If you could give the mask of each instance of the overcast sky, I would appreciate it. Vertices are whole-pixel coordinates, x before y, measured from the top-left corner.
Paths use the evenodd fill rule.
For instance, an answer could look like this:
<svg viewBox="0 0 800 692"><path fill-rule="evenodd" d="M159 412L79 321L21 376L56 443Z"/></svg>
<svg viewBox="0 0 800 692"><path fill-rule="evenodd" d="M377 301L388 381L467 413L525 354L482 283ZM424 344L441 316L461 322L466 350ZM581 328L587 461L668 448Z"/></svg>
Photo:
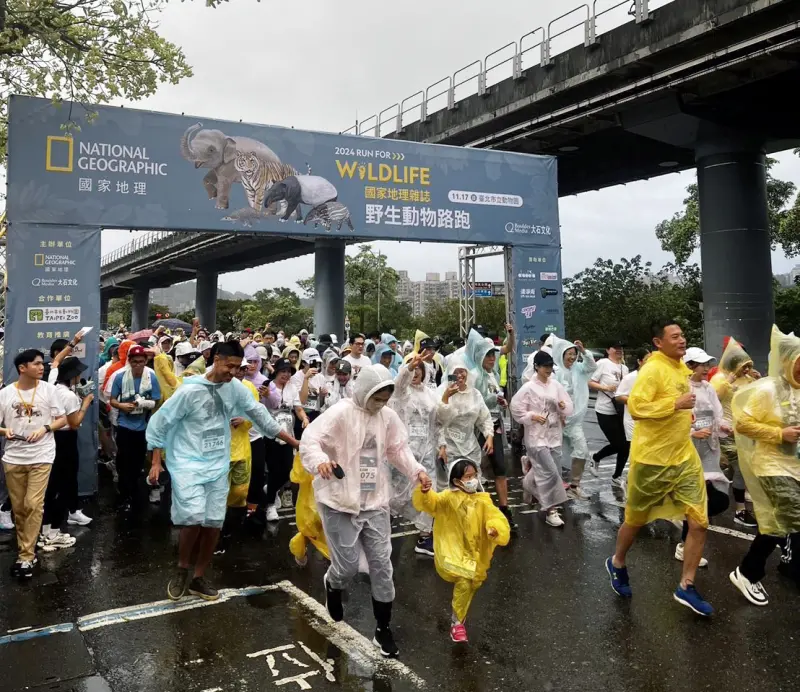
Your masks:
<svg viewBox="0 0 800 692"><path fill-rule="evenodd" d="M578 0L495 0L491 3L466 0L456 3L409 0L401 4L358 0L305 0L299 3L254 2L250 0L234 0L212 10L202 0L170 3L160 18L160 34L183 48L195 75L176 86L163 85L154 97L130 106L216 118L337 132L416 92L525 33L547 23ZM686 187L695 179L692 171L560 199L563 275L570 276L601 257L614 260L639 254L659 266L672 259L660 249L653 230L657 223L681 209ZM373 245L387 255L391 267L408 270L412 279L423 279L426 272L457 270L457 245L427 244L423 252L412 243L382 242ZM252 293L263 287L295 286L296 279L313 274L313 255L220 276L221 288ZM775 176L800 183L800 159L788 152L779 155ZM477 280L502 280L502 261L488 258L477 265ZM103 235L104 253L131 241L132 235L123 231L106 231ZM600 32L626 20L624 6L600 19ZM796 262L774 252L773 265L775 273L788 271ZM563 36L555 51L583 41L580 29ZM616 4L616 0L599 0L598 9ZM650 0L654 9L670 0Z"/></svg>

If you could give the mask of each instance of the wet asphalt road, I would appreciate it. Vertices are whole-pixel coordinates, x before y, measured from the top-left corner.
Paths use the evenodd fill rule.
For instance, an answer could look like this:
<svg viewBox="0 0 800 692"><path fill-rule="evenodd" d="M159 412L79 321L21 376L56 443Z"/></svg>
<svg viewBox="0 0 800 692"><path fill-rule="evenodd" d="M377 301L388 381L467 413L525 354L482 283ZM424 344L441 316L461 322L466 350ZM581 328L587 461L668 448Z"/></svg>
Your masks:
<svg viewBox="0 0 800 692"><path fill-rule="evenodd" d="M230 597L204 608L192 598L176 606L162 603L175 554L177 533L169 524L167 506L145 508L140 517L115 514L108 486L86 511L97 519L89 528L69 527L79 542L72 549L42 556L41 573L30 583L20 584L6 576L13 557L10 532L0 533L0 691L9 692L31 689L59 692L211 692L285 690L405 691L419 688L483 692L494 690L686 692L697 690L775 691L800 689L798 642L800 638L800 590L777 573L777 553L770 564L764 584L772 599L769 608L751 607L730 584L727 577L749 546L729 513L716 520L705 551L711 566L699 574L698 587L718 611L712 620L701 620L671 599L681 571L672 554L680 532L670 524L658 523L644 530L629 559L634 598L621 600L610 589L602 561L611 553L622 514L622 495L608 486L614 460L607 459L599 480L588 477L584 487L593 497L566 509L564 529L547 528L541 516L520 505L514 510L521 530L509 546L496 552L488 580L475 599L467 623L471 644L455 646L449 640L451 586L437 577L431 559L415 555L412 528L395 522L393 558L397 588L393 626L401 651L400 664L384 664L369 645L374 628L368 583L355 583L346 604L346 626L332 626L322 614L324 561L314 552L305 570L296 567L286 545L294 532L291 510L265 534L243 536L228 554L215 558L210 579ZM586 426L592 451L603 445L592 412ZM512 480L512 504L522 505L519 479ZM267 590L235 591L261 585Z"/></svg>

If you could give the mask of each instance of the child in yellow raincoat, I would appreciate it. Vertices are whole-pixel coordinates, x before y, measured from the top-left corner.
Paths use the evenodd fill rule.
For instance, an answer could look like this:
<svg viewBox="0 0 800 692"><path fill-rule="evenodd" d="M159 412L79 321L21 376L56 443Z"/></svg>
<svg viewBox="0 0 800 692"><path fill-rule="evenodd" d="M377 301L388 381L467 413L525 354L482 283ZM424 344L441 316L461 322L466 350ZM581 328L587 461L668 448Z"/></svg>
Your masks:
<svg viewBox="0 0 800 692"><path fill-rule="evenodd" d="M327 543L322 524L317 508L312 485L314 477L303 468L299 454L295 454L290 480L299 486L296 504L296 519L298 532L291 540L289 546L291 552L299 566L304 567L307 563L307 540L312 543L326 559L330 559Z"/></svg>
<svg viewBox="0 0 800 692"><path fill-rule="evenodd" d="M435 563L438 574L446 581L453 583L451 639L455 642L468 642L464 623L473 597L485 580L495 547L508 545L510 537L510 528L508 520L493 503L489 494L480 490L477 466L472 460L458 459L451 463L448 471L449 489L439 492L431 491L423 492L419 485L412 496L415 509L432 515L435 520L433 528Z"/></svg>

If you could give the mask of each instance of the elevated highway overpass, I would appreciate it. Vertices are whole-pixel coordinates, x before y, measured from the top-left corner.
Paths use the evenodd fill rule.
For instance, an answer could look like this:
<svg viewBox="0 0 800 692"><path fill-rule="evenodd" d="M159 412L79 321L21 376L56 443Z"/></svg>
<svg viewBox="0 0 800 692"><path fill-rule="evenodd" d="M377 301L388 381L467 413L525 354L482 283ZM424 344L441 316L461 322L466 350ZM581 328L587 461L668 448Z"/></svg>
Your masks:
<svg viewBox="0 0 800 692"><path fill-rule="evenodd" d="M674 0L652 11L652 1L636 0L631 20L602 34L607 19L631 6L630 0L594 0L573 8L534 30L357 124L345 133L558 156L560 193L564 196L698 166L707 346L717 351L724 334L734 333L747 343L759 360L766 359L769 327L773 314L764 164L765 154L800 145L800 133L788 97L797 93L800 51L800 0ZM200 303L208 301L211 277L216 288L216 274L311 252L316 247L301 239L199 234L186 240L157 238L135 249L136 258L103 261L104 296L136 289L138 313L146 312L146 289L198 276L198 311L210 314ZM583 44L556 55L557 43L570 35L579 36ZM317 249L317 269L325 267L326 247Z"/></svg>

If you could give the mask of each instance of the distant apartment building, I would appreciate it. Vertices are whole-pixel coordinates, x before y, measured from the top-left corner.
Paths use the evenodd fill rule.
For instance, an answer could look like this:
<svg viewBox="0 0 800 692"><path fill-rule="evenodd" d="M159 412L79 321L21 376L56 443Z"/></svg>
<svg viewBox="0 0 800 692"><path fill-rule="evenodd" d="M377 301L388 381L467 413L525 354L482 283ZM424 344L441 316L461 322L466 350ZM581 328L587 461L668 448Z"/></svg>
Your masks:
<svg viewBox="0 0 800 692"><path fill-rule="evenodd" d="M424 281L411 281L406 270L398 271L399 277L397 288L397 300L409 304L414 315L423 315L429 306L446 300L457 299L459 295L459 284L456 272L446 272L442 281L439 273L427 273Z"/></svg>

